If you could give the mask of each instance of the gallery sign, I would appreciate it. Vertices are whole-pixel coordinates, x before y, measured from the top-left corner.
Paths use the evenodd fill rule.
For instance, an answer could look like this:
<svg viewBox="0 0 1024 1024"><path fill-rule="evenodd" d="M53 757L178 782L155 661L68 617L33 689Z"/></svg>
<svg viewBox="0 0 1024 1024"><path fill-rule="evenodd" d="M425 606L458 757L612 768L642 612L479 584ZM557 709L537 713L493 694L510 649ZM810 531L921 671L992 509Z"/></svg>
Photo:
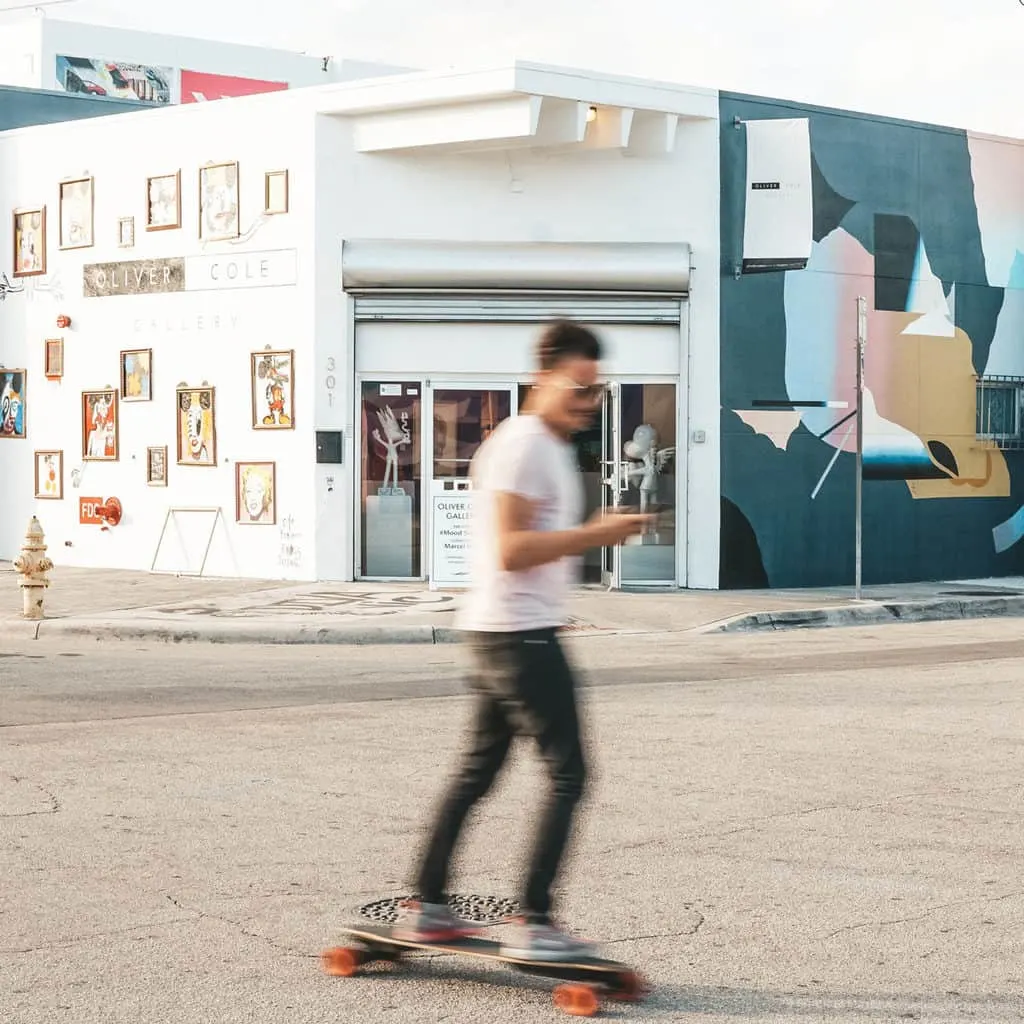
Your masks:
<svg viewBox="0 0 1024 1024"><path fill-rule="evenodd" d="M469 529L471 513L471 492L461 491L433 496L432 521L432 563L431 586L466 586L469 582Z"/></svg>
<svg viewBox="0 0 1024 1024"><path fill-rule="evenodd" d="M83 296L88 297L152 294L295 285L297 278L297 251L292 249L248 253L208 255L86 264L83 269Z"/></svg>

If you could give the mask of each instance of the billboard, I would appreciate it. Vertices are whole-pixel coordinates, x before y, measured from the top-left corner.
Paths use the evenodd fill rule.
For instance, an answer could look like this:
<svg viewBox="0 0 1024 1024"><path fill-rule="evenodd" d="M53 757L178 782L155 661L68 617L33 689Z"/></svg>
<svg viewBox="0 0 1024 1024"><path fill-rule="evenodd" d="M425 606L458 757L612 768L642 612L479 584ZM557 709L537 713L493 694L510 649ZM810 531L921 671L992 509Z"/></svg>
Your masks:
<svg viewBox="0 0 1024 1024"><path fill-rule="evenodd" d="M175 89L176 70L168 67L151 66L92 58L58 55L56 59L56 78L58 87L67 92L132 100L148 104L167 104L176 102Z"/></svg>
<svg viewBox="0 0 1024 1024"><path fill-rule="evenodd" d="M287 82L261 80L199 72L181 69L181 103L190 103L251 95L284 90L288 88Z"/></svg>

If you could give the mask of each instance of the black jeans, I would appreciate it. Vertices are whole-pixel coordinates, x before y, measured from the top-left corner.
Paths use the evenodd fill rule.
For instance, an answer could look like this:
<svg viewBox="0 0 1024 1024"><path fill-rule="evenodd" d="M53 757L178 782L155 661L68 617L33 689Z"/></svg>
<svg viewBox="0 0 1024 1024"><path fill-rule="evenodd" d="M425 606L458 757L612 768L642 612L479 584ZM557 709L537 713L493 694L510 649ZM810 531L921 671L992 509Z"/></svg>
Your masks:
<svg viewBox="0 0 1024 1024"><path fill-rule="evenodd" d="M573 675L554 629L512 633L472 633L470 643L476 698L475 720L460 765L440 805L419 867L417 888L423 902L444 903L450 862L466 817L475 804L488 792L503 766L515 735L533 737L545 762L550 784L537 827L521 906L530 921L546 921L551 909L551 890L569 839L574 810L584 790L585 768Z"/></svg>

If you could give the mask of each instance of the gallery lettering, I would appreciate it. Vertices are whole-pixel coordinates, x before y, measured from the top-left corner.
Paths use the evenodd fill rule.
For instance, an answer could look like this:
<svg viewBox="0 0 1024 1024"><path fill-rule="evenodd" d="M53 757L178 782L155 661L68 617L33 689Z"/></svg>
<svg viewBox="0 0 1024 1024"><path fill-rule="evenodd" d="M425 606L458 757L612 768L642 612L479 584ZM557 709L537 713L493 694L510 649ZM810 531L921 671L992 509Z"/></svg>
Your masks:
<svg viewBox="0 0 1024 1024"><path fill-rule="evenodd" d="M235 260L224 262L217 261L210 264L210 276L212 280L217 281L224 279L231 281L241 278L245 280L262 279L267 279L271 276L269 262L266 258L255 261L247 260L241 264Z"/></svg>

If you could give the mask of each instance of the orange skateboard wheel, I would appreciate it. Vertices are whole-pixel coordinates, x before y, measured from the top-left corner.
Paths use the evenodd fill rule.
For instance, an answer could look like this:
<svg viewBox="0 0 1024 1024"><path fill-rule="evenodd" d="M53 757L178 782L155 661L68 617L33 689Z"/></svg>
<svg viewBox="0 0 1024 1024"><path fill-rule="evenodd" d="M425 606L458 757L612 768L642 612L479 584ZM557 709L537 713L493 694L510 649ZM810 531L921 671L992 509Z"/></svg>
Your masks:
<svg viewBox="0 0 1024 1024"><path fill-rule="evenodd" d="M558 986L554 991L554 1001L557 1008L570 1015L593 1017L598 1011L600 1006L598 998L594 990L590 986L581 984L564 984Z"/></svg>
<svg viewBox="0 0 1024 1024"><path fill-rule="evenodd" d="M326 951L322 954L322 961L324 969L329 975L343 977L350 977L356 974L364 958L361 950L350 948L334 948Z"/></svg>

